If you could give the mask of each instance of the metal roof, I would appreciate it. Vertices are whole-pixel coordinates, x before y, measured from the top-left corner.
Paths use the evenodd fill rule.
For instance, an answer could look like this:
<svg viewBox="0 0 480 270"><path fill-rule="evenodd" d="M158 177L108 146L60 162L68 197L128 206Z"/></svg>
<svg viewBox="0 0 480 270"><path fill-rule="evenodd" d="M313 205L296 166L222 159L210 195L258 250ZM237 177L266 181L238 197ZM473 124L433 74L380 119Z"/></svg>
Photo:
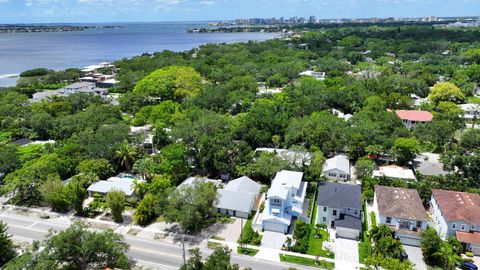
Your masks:
<svg viewBox="0 0 480 270"><path fill-rule="evenodd" d="M220 189L217 191L219 195L218 202L215 206L217 208L232 210L249 213L253 208L257 194L253 193L246 192L242 192L231 190L224 189Z"/></svg>
<svg viewBox="0 0 480 270"><path fill-rule="evenodd" d="M324 172L329 171L333 169L336 169L341 171L348 175L350 174L350 164L348 159L345 154L339 154L332 158L326 160L323 169Z"/></svg>

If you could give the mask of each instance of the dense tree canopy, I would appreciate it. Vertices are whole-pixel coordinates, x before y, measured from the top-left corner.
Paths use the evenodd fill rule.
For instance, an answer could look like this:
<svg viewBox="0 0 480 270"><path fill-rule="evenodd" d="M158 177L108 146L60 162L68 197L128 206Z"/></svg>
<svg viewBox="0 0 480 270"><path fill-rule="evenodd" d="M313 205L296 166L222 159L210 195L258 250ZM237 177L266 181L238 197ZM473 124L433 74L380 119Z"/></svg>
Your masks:
<svg viewBox="0 0 480 270"><path fill-rule="evenodd" d="M138 83L133 91L137 93L152 97L159 98L162 100L181 100L186 97L197 95L200 91L202 83L202 76L191 67L171 66L166 68L160 69L152 73L140 81Z"/></svg>
<svg viewBox="0 0 480 270"><path fill-rule="evenodd" d="M480 150L478 129L474 129L478 116L466 120L460 103L479 103L475 93L480 81L480 37L478 29L452 29L418 25L325 25L320 29L296 29L293 38L234 44L209 44L184 52L164 51L117 61L119 86L109 90L118 94L107 98L85 94L75 94L32 103L27 98L41 89L56 89L77 80L83 75L77 68L62 71L36 70L26 72L16 86L0 90L0 190L13 203L25 205L47 205L57 212L73 210L79 215L89 215L96 210L83 205L90 183L129 171L142 181L136 181L135 194L123 203L134 208L134 222L145 226L159 217L169 222L177 222L187 233L195 233L215 221L216 188L208 184L178 187L188 175L201 175L211 178L248 176L268 186L277 171L285 169L303 171L305 181L323 181L322 170L325 159L344 152L356 166L357 178L361 180L365 200L372 201L374 184L417 188L424 204L428 203L433 188L480 192ZM434 152L440 154L447 175L427 176L418 175L418 181L410 183L370 177L376 166L394 163L410 167L417 153ZM383 229L373 234L376 249L366 261L377 268L410 269L411 264L399 262L400 245ZM432 122L417 123L410 131L393 110L427 110L434 115ZM56 269L58 261L29 252L15 260L18 264L26 263L30 269ZM435 257L447 267L453 262L451 254L455 247L438 247ZM257 148L287 149L296 154L290 157L264 152ZM298 74L309 69L327 73L324 80ZM121 207L122 197L108 202L118 221ZM192 262L195 267L226 266L224 252L222 262ZM37 143L25 145L19 139L56 141L45 145ZM152 133L137 134L134 127L151 126ZM107 206L104 198L96 198L95 205ZM94 266L124 267L108 264Z"/></svg>
<svg viewBox="0 0 480 270"><path fill-rule="evenodd" d="M129 261L126 253L128 246L124 241L122 236L117 234L110 230L99 233L89 231L86 225L79 223L75 223L65 230L57 233L53 232L46 236L48 238L40 243L41 249L27 252L10 262L4 269L69 269L79 269L83 270L92 269L108 268L129 269Z"/></svg>

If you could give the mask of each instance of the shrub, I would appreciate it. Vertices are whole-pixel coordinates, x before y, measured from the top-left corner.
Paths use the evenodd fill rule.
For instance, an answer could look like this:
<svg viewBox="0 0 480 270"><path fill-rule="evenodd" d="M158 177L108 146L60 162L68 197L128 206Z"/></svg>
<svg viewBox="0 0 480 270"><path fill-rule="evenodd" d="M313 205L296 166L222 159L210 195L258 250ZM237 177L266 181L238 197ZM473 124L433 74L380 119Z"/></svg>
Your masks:
<svg viewBox="0 0 480 270"><path fill-rule="evenodd" d="M125 194L123 191L117 190L112 190L107 193L106 199L106 203L108 207L111 211L111 213L115 222L122 222L123 220L122 213L125 207Z"/></svg>
<svg viewBox="0 0 480 270"><path fill-rule="evenodd" d="M137 224L142 225L146 225L150 222L157 216L155 210L155 208L158 202L154 195L150 194L148 194L144 196L144 197L137 206L137 208L134 214L134 219Z"/></svg>
<svg viewBox="0 0 480 270"><path fill-rule="evenodd" d="M472 252L466 252L466 254L465 252L466 256L472 258L470 257L474 257L474 253Z"/></svg>
<svg viewBox="0 0 480 270"><path fill-rule="evenodd" d="M258 232L254 231L251 225L251 222L247 222L245 225L240 238L237 242L242 245L248 244L255 245L260 245L262 237L261 236Z"/></svg>

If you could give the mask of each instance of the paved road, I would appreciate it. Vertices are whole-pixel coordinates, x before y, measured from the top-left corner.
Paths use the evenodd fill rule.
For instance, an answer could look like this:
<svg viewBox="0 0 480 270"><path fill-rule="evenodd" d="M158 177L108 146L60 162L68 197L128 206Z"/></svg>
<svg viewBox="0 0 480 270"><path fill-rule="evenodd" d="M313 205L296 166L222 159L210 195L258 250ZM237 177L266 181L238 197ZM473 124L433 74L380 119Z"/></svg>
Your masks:
<svg viewBox="0 0 480 270"><path fill-rule="evenodd" d="M125 235L125 241L131 246L127 254L140 264L151 267L168 270L178 269L183 262L182 255L182 248L178 245L170 243L151 240ZM30 217L7 212L0 214L0 220L8 224L8 232L12 235L15 240L31 242L35 240L43 240L49 229L60 230L65 230L71 223L67 220L44 220L34 217ZM287 264L266 261L257 259L243 255L232 254L232 263L236 263L243 267L250 267L254 269L270 270L287 269L291 266L301 270L319 269ZM203 258L207 257L213 251L209 250L202 250Z"/></svg>

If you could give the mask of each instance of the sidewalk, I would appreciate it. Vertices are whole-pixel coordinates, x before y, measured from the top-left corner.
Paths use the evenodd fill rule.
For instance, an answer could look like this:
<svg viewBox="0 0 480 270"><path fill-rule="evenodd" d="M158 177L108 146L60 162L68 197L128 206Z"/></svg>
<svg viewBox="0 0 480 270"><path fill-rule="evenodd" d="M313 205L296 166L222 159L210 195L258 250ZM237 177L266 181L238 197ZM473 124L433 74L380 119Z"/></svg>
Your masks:
<svg viewBox="0 0 480 270"><path fill-rule="evenodd" d="M306 258L317 260L317 257L312 255L298 253L289 251L272 249L257 246L247 245L245 247L260 251L253 257L277 262L281 261L280 260L280 254L288 255ZM349 269L358 269L366 266L359 263L355 264L351 262L323 257L319 257L320 260L324 260L326 261L335 263L337 269L342 269L340 270ZM221 240L209 239L208 241L228 246L232 251L236 253L237 248L239 245L238 243L222 241Z"/></svg>
<svg viewBox="0 0 480 270"><path fill-rule="evenodd" d="M140 238L152 240L169 242L170 239L160 239L155 237L158 235L165 235L172 236L172 232L166 231L166 230L146 228L136 225L132 223L128 224L120 224L110 221L75 216L70 213L62 214L50 211L44 208L31 208L7 205L9 207L4 207L1 211L23 211L26 213L33 213L42 216L48 215L50 220L60 220L70 224L76 220L80 220L88 224L94 228L103 230L109 228L122 235L127 235L131 230L135 230L137 235L141 232L145 233ZM245 247L260 251L253 257L263 260L266 260L274 262L280 262L280 254L295 256L316 260L316 256L292 252L283 250L261 247L250 245L246 245ZM335 263L337 269L345 270L352 269L358 269L361 267L366 267L362 264L349 262L341 260L322 257L318 259ZM195 238L199 241L198 245L204 247L208 241L228 246L235 254L237 251L238 243L207 238L192 236L186 236L189 238ZM174 236L182 236L177 234Z"/></svg>

